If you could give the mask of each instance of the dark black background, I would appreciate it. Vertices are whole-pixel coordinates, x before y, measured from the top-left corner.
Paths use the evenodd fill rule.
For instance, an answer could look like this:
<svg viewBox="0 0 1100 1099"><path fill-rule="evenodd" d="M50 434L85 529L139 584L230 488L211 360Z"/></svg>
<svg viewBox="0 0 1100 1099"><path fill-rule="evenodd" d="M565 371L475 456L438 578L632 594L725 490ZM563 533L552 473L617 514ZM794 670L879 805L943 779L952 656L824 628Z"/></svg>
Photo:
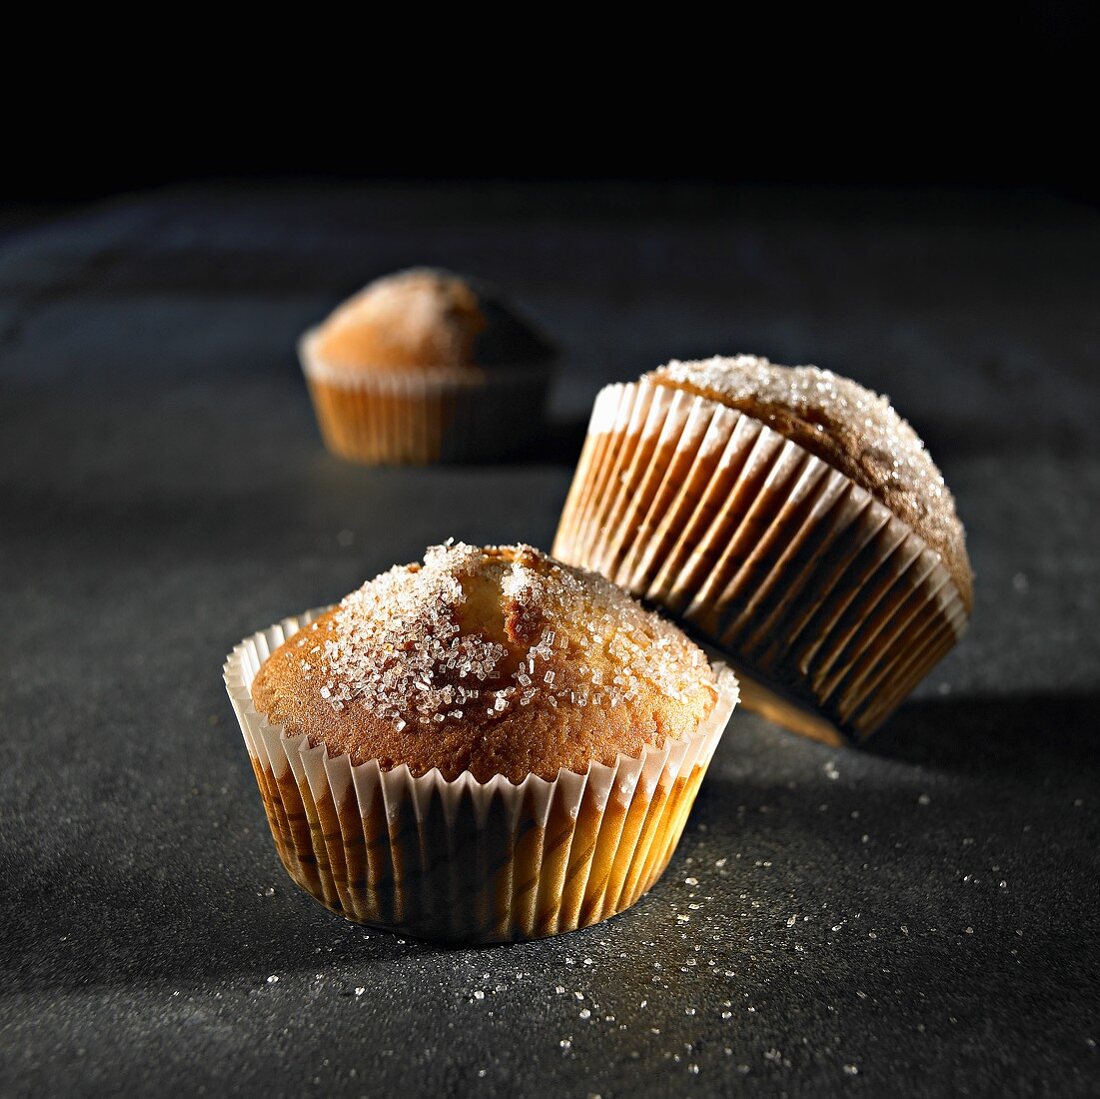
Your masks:
<svg viewBox="0 0 1100 1099"><path fill-rule="evenodd" d="M1088 0L1014 0L998 5L807 6L603 13L548 9L525 13L378 11L360 21L315 13L291 24L271 18L258 31L230 20L182 19L133 39L125 23L58 35L49 22L26 40L13 34L13 64L1 77L9 105L0 198L22 203L72 201L194 180L574 180L615 179L803 185L1041 187L1095 202L1100 184L1095 153L1097 16Z"/></svg>
<svg viewBox="0 0 1100 1099"><path fill-rule="evenodd" d="M506 25L484 12L408 13L419 33L398 32L378 13L264 21L231 34L228 13L50 14L50 34L12 35L0 242L0 746L0 1094L28 1094L791 1095L1095 1095L1100 991L1095 925L1100 827L1096 716L1100 702L1100 384L1100 214L1096 213L1094 52L1083 3L870 13L778 9L765 30L736 9L715 30L702 12L599 20L548 9ZM889 394L924 436L958 498L977 575L973 628L866 751L827 750L739 711L722 742L669 873L631 913L577 935L492 950L447 950L353 927L329 915L291 885L278 863L219 674L225 652L249 631L324 602L443 537L550 544L594 393L672 357L742 351L831 367ZM360 470L322 450L293 350L296 336L369 278L420 261L494 278L524 303L566 348L549 433L512 464L457 469Z"/></svg>

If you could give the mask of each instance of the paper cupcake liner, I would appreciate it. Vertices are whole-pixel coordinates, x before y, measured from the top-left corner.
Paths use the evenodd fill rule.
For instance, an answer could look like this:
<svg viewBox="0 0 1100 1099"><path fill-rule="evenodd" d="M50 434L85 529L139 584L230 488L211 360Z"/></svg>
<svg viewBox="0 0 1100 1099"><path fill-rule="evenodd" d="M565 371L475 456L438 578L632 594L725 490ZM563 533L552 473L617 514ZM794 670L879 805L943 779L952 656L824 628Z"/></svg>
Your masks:
<svg viewBox="0 0 1100 1099"><path fill-rule="evenodd" d="M347 460L367 464L423 464L497 458L518 449L542 423L551 372L548 366L519 366L474 372L442 368L415 372L382 371L358 372L332 366L315 353L313 333L307 333L299 345L299 355L323 439L329 450Z"/></svg>
<svg viewBox="0 0 1100 1099"><path fill-rule="evenodd" d="M758 420L716 402L680 390L643 382L608 386L597 397L587 437L551 552L562 561L597 571L638 596L666 607L733 658L734 667L759 682L745 693L744 704L824 739L863 738L875 730L962 635L968 616L960 595L938 555L905 523L853 481Z"/></svg>
<svg viewBox="0 0 1100 1099"><path fill-rule="evenodd" d="M620 754L612 767L593 762L584 774L562 770L552 782L533 775L516 785L500 775L482 784L468 772L449 782L436 770L415 778L406 765L384 772L375 761L353 766L347 754L330 758L324 745L310 748L306 736L289 737L253 707L250 684L269 653L320 614L320 610L286 620L241 642L228 657L224 671L227 689L243 733L279 856L291 877L323 905L346 918L414 936L483 943L548 936L600 922L634 904L659 878L677 845L701 781L737 699L737 680L728 668L719 667L720 698L714 712L693 736L629 757Z"/></svg>

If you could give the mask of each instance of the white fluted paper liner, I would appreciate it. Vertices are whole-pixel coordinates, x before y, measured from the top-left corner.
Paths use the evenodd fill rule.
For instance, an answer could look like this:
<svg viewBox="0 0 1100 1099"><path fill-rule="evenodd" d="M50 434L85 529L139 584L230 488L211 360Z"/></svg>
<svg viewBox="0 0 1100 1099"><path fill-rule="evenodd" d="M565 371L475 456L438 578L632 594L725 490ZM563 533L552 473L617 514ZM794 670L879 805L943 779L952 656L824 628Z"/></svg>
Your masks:
<svg viewBox="0 0 1100 1099"><path fill-rule="evenodd" d="M760 690L745 693L745 703L814 736L862 738L874 731L961 636L968 618L960 593L938 556L914 531L858 484L760 421L704 397L644 381L607 387L597 396L585 444L559 525L552 553L569 564L595 570L636 595L666 606L731 656L738 670L759 681Z"/></svg>
<svg viewBox="0 0 1100 1099"><path fill-rule="evenodd" d="M473 370L441 368L413 371L376 370L356 371L332 365L316 352L316 331L312 330L299 341L299 355L323 439L332 452L348 460L366 464L421 464L495 458L518 448L542 424L551 371L549 365L515 366Z"/></svg>
<svg viewBox="0 0 1100 1099"><path fill-rule="evenodd" d="M248 749L278 853L291 877L325 906L347 918L416 936L472 942L493 942L546 936L594 924L629 907L651 888L671 858L708 765L738 698L737 679L728 668L718 666L720 697L714 711L694 735L631 758L620 754L612 767L593 762L584 774L562 770L551 782L533 775L516 785L501 775L480 783L468 772L449 782L436 770L415 778L406 765L384 772L375 761L353 766L347 754L330 758L324 746L309 748L307 736L288 737L254 708L250 683L271 652L324 611L319 610L286 620L246 639L228 656L224 671L226 685Z"/></svg>

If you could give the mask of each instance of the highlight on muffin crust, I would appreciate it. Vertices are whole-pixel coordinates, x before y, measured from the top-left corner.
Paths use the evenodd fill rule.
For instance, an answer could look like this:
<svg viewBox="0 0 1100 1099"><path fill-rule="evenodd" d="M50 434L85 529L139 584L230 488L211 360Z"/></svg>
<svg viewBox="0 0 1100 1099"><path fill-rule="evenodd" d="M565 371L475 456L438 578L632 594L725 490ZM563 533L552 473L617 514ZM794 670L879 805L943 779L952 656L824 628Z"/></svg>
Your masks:
<svg viewBox="0 0 1100 1099"><path fill-rule="evenodd" d="M362 586L330 610L294 619L247 640L232 653L225 671L280 855L292 877L333 910L354 919L428 936L487 941L551 934L598 921L626 908L651 887L671 857L705 769L737 698L736 680L727 668L716 668L680 630L600 577L563 565L529 546L479 547L452 543L427 550L423 563L396 567Z"/></svg>
<svg viewBox="0 0 1100 1099"><path fill-rule="evenodd" d="M581 458L559 525L553 551L561 559L599 572L636 595L662 606L729 655L746 680L745 703L809 734L832 740L864 738L876 730L963 633L972 605L972 573L953 497L919 437L884 398L845 378L813 367L782 367L751 355L672 363L633 383L607 386L597 398Z"/></svg>

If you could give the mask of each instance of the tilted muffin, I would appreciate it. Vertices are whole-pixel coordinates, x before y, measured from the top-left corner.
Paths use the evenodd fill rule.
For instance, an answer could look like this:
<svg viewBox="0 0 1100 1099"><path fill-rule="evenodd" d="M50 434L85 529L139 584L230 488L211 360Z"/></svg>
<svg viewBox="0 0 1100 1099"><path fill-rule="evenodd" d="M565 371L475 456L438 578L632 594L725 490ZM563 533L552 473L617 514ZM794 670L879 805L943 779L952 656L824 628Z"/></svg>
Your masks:
<svg viewBox="0 0 1100 1099"><path fill-rule="evenodd" d="M554 349L487 284L442 270L418 268L379 278L336 309L322 324L304 335L298 349L326 446L341 457L370 464L420 463L494 457L516 448L541 425Z"/></svg>
<svg viewBox="0 0 1100 1099"><path fill-rule="evenodd" d="M671 363L631 384L608 386L597 398L585 446L556 536L554 553L564 561L600 572L633 593L665 606L727 652L746 676L744 703L823 739L862 738L874 731L961 636L972 606L972 573L953 499L920 439L884 398L843 377L812 367L782 367L752 356Z"/></svg>
<svg viewBox="0 0 1100 1099"><path fill-rule="evenodd" d="M597 922L626 908L651 887L670 859L706 767L737 698L736 680L727 669L715 669L682 632L601 578L563 565L527 546L478 548L460 544L430 548L422 565L398 566L364 585L332 609L247 640L230 658L225 675L249 747L279 853L292 877L327 906L349 918L427 936L489 941L546 935Z"/></svg>

